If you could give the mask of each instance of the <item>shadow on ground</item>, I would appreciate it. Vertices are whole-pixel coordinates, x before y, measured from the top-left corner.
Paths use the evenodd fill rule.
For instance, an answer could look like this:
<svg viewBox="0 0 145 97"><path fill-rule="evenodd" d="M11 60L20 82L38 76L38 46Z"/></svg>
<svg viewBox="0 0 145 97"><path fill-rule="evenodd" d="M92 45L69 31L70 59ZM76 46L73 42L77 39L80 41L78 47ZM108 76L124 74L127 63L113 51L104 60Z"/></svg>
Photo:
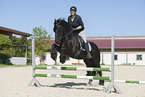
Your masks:
<svg viewBox="0 0 145 97"><path fill-rule="evenodd" d="M101 91L105 91L106 88L103 86L104 87L101 86L102 89L98 89L96 88L98 87L100 86L95 86L97 87L95 88L93 87L92 87L86 83L76 83L72 82L69 82L65 83L55 84L51 86L47 85L42 85L42 87L51 87L60 88L73 89L84 90L88 90Z"/></svg>

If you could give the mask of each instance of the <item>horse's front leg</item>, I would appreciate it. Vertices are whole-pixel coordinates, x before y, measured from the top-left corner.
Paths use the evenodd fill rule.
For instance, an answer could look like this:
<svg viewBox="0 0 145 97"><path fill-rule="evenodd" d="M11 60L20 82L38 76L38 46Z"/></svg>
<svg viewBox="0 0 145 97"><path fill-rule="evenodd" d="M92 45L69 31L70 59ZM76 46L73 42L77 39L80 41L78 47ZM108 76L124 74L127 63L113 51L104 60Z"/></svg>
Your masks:
<svg viewBox="0 0 145 97"><path fill-rule="evenodd" d="M66 55L65 54L61 54L60 57L60 61L63 65L65 63L66 59Z"/></svg>
<svg viewBox="0 0 145 97"><path fill-rule="evenodd" d="M53 45L50 47L52 47L51 50L51 57L55 62L57 58L57 50L58 52L60 47L55 44L51 44Z"/></svg>
<svg viewBox="0 0 145 97"><path fill-rule="evenodd" d="M65 46L62 46L60 50L60 61L62 64L65 63L66 59L67 59L66 54L66 50Z"/></svg>

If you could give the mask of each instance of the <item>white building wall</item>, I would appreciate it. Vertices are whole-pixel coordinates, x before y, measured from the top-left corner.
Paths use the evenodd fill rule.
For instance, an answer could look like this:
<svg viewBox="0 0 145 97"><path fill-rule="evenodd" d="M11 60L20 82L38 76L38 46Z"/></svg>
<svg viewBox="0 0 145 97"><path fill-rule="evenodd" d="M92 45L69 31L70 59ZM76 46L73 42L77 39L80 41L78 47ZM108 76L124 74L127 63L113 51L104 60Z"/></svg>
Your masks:
<svg viewBox="0 0 145 97"><path fill-rule="evenodd" d="M135 65L145 65L145 53L131 53L133 54L128 54L128 63L131 63L133 65L135 62ZM142 60L137 60L137 56L138 54L142 54Z"/></svg>
<svg viewBox="0 0 145 97"><path fill-rule="evenodd" d="M134 62L136 66L137 65L145 65L145 53L141 53L135 52L137 53L129 53L127 54L128 58L128 63L131 63L132 66ZM118 56L118 60L115 60L114 63L116 65L126 64L126 53L124 52L115 52L114 54ZM102 55L103 53L103 63L105 63L105 65L111 65L111 53L108 53L105 52L101 53L100 56L100 65L102 62ZM45 64L51 65L55 64L55 61L52 60L50 54L51 53L47 53L46 57ZM65 62L64 65L72 65L72 63L78 63L78 60L76 59L71 58ZM138 54L142 54L142 60L137 60L136 55ZM60 63L60 57L59 59L60 54L58 52L57 59L57 64L63 65ZM35 60L36 62L36 64L40 64L40 58L37 57ZM84 60L79 60L79 63L81 63L85 65L86 64L82 61Z"/></svg>
<svg viewBox="0 0 145 97"><path fill-rule="evenodd" d="M123 64L126 63L126 54L125 53L121 54L123 53L117 53L113 54L118 56L118 59L116 60L114 60L114 64L117 65Z"/></svg>
<svg viewBox="0 0 145 97"><path fill-rule="evenodd" d="M132 64L136 62L136 54L128 54L128 63L131 63Z"/></svg>
<svg viewBox="0 0 145 97"><path fill-rule="evenodd" d="M26 61L27 62L25 57L12 57L11 59L10 57L10 61L12 64L19 65L26 65Z"/></svg>
<svg viewBox="0 0 145 97"><path fill-rule="evenodd" d="M105 65L111 65L111 53L103 53L103 59L103 63L105 63ZM102 57L102 54L100 54L101 55ZM101 63L102 63L102 62L101 61Z"/></svg>
<svg viewBox="0 0 145 97"><path fill-rule="evenodd" d="M54 65L55 63L55 62L51 57L50 53L48 52L46 55L45 64L50 65ZM77 59L69 58L69 60L66 60L66 62L63 64L65 65L72 65L72 63L78 63L78 60ZM62 65L63 65L61 62L60 64L60 57L59 59L60 55L61 54L57 53L57 61L56 59L57 64ZM84 64L83 60L79 60L79 64L80 63ZM39 63L41 62L36 62ZM37 59L36 61L38 61Z"/></svg>
<svg viewBox="0 0 145 97"><path fill-rule="evenodd" d="M118 60L114 60L114 64L117 65L126 64L126 62L131 64L132 66L135 62L135 65L145 65L145 53L141 53L137 52L133 53L127 53L127 58L129 59L126 59L126 53L125 52L119 53L121 52L118 53L116 52L113 54L118 56ZM111 53L103 53L103 63L105 63L105 65L111 65ZM137 58L136 58L138 54L141 54L142 56L142 60L137 60ZM102 62L102 53L101 55L101 64Z"/></svg>

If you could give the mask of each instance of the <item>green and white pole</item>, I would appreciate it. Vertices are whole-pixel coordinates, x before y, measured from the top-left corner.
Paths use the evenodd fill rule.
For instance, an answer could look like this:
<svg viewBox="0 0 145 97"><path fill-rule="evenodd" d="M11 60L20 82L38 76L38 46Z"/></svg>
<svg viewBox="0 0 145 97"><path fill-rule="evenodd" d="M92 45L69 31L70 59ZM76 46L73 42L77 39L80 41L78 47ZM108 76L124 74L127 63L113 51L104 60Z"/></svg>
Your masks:
<svg viewBox="0 0 145 97"><path fill-rule="evenodd" d="M110 80L110 78L108 77L92 76L87 76L75 75L71 75L57 74L35 74L35 77L54 77L63 78L67 78L80 79L87 79L100 80Z"/></svg>
<svg viewBox="0 0 145 97"><path fill-rule="evenodd" d="M122 83L126 83L139 84L145 84L145 81L141 81L131 80L114 80L114 82ZM106 80L106 82L111 82L111 80Z"/></svg>
<svg viewBox="0 0 145 97"><path fill-rule="evenodd" d="M126 80L114 80L115 82L128 83L132 83L141 84L145 84L145 81L138 81Z"/></svg>
<svg viewBox="0 0 145 97"><path fill-rule="evenodd" d="M35 66L34 70L35 69L39 69L52 70L68 70L81 71L111 71L110 68L94 68L86 67L88 68L78 67L67 67L53 66Z"/></svg>

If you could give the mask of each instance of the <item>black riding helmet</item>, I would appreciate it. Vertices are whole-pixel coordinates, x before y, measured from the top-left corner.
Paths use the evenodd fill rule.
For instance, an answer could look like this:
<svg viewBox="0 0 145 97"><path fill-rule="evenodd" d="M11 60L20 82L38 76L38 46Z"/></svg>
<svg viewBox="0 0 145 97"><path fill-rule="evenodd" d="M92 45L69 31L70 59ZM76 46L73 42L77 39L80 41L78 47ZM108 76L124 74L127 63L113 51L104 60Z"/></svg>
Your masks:
<svg viewBox="0 0 145 97"><path fill-rule="evenodd" d="M77 11L77 8L74 6L73 5L70 9L70 11Z"/></svg>

